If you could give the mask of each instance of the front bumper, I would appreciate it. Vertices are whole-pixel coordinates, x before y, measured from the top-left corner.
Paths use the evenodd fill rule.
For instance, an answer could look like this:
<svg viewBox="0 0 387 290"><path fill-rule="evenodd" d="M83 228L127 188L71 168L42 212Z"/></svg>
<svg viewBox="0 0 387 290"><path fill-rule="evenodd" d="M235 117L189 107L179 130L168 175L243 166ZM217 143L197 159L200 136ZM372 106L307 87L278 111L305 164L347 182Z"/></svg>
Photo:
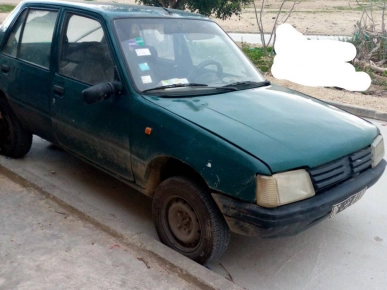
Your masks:
<svg viewBox="0 0 387 290"><path fill-rule="evenodd" d="M259 236L263 238L272 238L282 236L294 235L305 230L323 220L329 216L334 205L339 203L366 188L370 188L382 175L386 166L386 161L382 160L375 168L369 169L363 172L357 176L343 182L338 185L321 192L317 195L308 199L275 208L264 208L254 204L234 199L218 193L213 193L212 195L225 218L231 230L236 233L249 236Z"/></svg>

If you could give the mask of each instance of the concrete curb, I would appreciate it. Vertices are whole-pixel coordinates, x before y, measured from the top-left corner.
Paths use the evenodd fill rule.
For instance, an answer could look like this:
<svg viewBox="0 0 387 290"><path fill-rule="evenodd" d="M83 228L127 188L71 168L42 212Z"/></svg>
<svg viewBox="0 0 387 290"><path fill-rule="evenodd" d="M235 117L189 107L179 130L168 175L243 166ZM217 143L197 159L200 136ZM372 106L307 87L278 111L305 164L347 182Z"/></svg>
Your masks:
<svg viewBox="0 0 387 290"><path fill-rule="evenodd" d="M327 102L327 103L344 110L348 112L361 117L374 119L383 121L387 121L387 113L359 106L351 105L335 102L329 101L331 102Z"/></svg>
<svg viewBox="0 0 387 290"><path fill-rule="evenodd" d="M64 190L50 183L32 172L18 166L10 159L0 155L0 173L23 186L32 188L56 202L68 211L77 216L87 221L115 237L119 239L125 244L140 252L144 252L150 254L172 271L176 273L183 279L198 286L201 289L227 289L234 290L242 288L219 275L209 270L167 247L158 241L147 235L142 233L135 233L126 225L91 205L68 193Z"/></svg>

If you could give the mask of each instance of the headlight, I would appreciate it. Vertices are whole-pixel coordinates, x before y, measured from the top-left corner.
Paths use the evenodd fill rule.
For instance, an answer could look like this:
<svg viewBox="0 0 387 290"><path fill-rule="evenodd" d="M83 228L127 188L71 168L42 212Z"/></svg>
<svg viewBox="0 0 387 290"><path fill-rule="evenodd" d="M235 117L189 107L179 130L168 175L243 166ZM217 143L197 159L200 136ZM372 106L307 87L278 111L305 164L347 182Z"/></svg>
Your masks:
<svg viewBox="0 0 387 290"><path fill-rule="evenodd" d="M305 199L314 196L315 192L309 174L304 170L296 170L267 176L257 175L257 190L256 194L257 198L257 204L263 207L275 207Z"/></svg>
<svg viewBox="0 0 387 290"><path fill-rule="evenodd" d="M384 141L382 135L378 135L374 140L371 146L372 158L373 162L372 163L372 168L376 167L383 158L384 156Z"/></svg>

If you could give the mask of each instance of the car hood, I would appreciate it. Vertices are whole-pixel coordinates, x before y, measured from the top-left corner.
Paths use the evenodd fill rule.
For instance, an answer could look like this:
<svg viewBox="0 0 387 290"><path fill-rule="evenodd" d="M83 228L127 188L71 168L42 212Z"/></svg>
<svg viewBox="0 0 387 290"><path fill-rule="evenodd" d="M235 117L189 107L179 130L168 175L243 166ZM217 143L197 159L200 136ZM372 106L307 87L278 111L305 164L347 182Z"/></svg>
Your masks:
<svg viewBox="0 0 387 290"><path fill-rule="evenodd" d="M254 156L267 164L274 173L302 167L314 167L347 155L370 145L378 133L377 128L372 124L351 114L313 98L277 85L272 85L265 87L205 96L176 98L168 98L149 96L145 97L150 101L215 134Z"/></svg>

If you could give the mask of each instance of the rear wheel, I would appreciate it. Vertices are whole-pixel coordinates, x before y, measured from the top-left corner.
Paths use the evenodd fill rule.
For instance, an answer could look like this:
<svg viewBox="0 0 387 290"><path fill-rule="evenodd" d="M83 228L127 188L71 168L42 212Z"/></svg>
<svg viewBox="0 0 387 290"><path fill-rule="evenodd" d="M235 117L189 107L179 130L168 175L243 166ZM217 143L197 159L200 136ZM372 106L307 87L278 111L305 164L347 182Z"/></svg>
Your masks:
<svg viewBox="0 0 387 290"><path fill-rule="evenodd" d="M20 122L5 99L0 97L0 154L11 157L15 158L19 158L23 156L28 153L31 147L32 141L32 134L23 128Z"/></svg>
<svg viewBox="0 0 387 290"><path fill-rule="evenodd" d="M215 260L221 256L227 248L230 237L230 231L223 217L206 188L186 178L180 177L173 177L166 180L157 188L153 201L153 215L157 232L161 241L168 246L191 259L202 264Z"/></svg>

